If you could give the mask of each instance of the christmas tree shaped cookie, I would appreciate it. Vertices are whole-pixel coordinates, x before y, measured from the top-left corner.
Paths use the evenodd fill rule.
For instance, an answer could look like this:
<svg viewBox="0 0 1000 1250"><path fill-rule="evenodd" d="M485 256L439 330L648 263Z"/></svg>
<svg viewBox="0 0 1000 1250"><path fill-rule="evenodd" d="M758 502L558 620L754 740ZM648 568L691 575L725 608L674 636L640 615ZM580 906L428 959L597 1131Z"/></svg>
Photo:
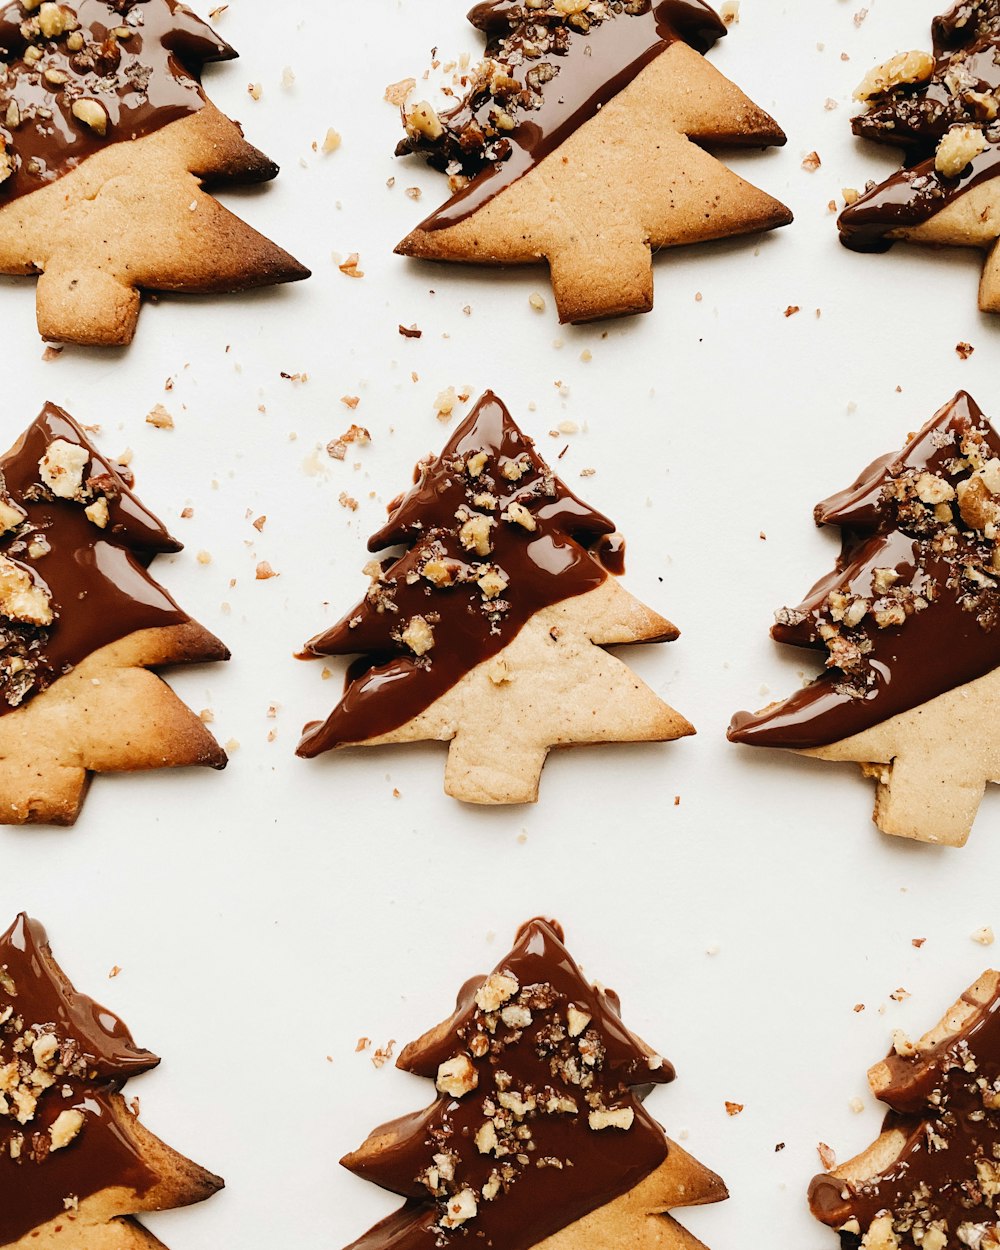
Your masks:
<svg viewBox="0 0 1000 1250"><path fill-rule="evenodd" d="M480 1244L502 1250L600 1250L617 1245L637 1250L705 1250L667 1213L672 1209L720 1201L728 1196L723 1181L668 1139L642 1103L652 1086L674 1080L674 1070L621 1023L618 996L586 981L564 945L562 930L552 921L534 920L520 930L514 948L490 976L473 978L463 987L453 1016L404 1049L396 1066L436 1082L437 1100L428 1108L380 1127L342 1164L358 1175L406 1198L406 1204L355 1242L349 1250L399 1250Z"/></svg>
<svg viewBox="0 0 1000 1250"><path fill-rule="evenodd" d="M875 1096L890 1107L881 1136L861 1155L812 1181L809 1204L816 1218L839 1231L843 1250L995 1250L1000 1246L1000 973L989 971L954 1004L935 1029L914 1044L898 1032L888 1058L871 1069L868 1080Z"/></svg>
<svg viewBox="0 0 1000 1250"><path fill-rule="evenodd" d="M235 58L236 52L178 0L73 0L67 3L15 1L0 8L0 274L38 274L37 309L39 331L46 339L89 344L127 344L134 335L142 290L197 292L233 291L305 278L309 271L202 191L203 184L260 182L277 176L277 166L246 142L239 127L210 104L199 82L205 63Z"/></svg>
<svg viewBox="0 0 1000 1250"><path fill-rule="evenodd" d="M903 52L869 73L855 95L868 106L852 123L858 136L903 148L905 167L879 185L873 185L841 214L839 225L843 244L857 251L886 251L896 239L934 245L945 244L978 248L988 253L978 296L982 311L1000 312L1000 50L1000 12L995 0L963 0L933 22L933 52Z"/></svg>
<svg viewBox="0 0 1000 1250"><path fill-rule="evenodd" d="M225 766L226 756L202 723L149 668L172 664L228 659L226 648L200 625L192 621L147 571L156 555L182 549L130 490L124 471L103 457L68 413L49 404L0 463L0 823L73 823L79 813L90 772L127 771L187 765Z"/></svg>
<svg viewBox="0 0 1000 1250"><path fill-rule="evenodd" d="M875 821L885 833L959 846L967 839L988 781L1000 781L1000 745L994 728L1000 682L1000 437L969 395L961 392L897 453L877 459L848 490L819 504L816 523L840 527L844 546L836 569L815 586L800 607L780 611L771 635L779 642L827 652L825 673L795 694L755 715L738 714L728 736L737 743L792 749L821 759L855 761L878 782Z"/></svg>
<svg viewBox="0 0 1000 1250"><path fill-rule="evenodd" d="M407 549L399 558L376 559L366 569L372 580L365 599L333 627L306 644L309 655L360 655L348 670L344 696L328 720L307 726L298 753L308 759L332 748L429 740L450 741L445 790L456 798L479 803L535 802L546 754L552 746L615 741L666 741L695 731L603 646L675 639L678 630L625 591L618 578L623 547L612 522L583 503L556 478L497 397L487 391L438 457L419 465L415 487L391 506L388 522L368 543L373 552L402 543Z"/></svg>
<svg viewBox="0 0 1000 1250"><path fill-rule="evenodd" d="M74 989L53 959L43 927L22 914L0 939L0 1195L0 1246L14 1250L161 1250L163 1245L130 1217L138 1213L182 1207L205 1200L222 1187L222 1181L165 1145L143 1126L120 1092L128 1080L158 1066L158 1057L137 1047L122 1020Z"/></svg>
<svg viewBox="0 0 1000 1250"><path fill-rule="evenodd" d="M778 125L702 57L727 30L717 14L701 0L558 0L538 5L491 0L472 9L469 20L487 36L486 56L457 106L440 116L425 102L403 111L408 134L398 153L418 152L453 177L454 198L415 229L396 250L420 258L493 264L548 263L561 321L576 322L649 311L653 301L652 250L770 229L792 221L789 209L732 173L698 143L762 147L786 142Z"/></svg>

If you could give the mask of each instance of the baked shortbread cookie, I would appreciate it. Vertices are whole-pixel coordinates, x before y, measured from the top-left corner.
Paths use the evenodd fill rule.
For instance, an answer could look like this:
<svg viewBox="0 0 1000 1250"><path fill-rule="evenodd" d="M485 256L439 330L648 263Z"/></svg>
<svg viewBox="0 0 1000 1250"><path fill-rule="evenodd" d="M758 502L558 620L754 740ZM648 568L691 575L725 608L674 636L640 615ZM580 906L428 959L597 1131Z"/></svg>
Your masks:
<svg viewBox="0 0 1000 1250"><path fill-rule="evenodd" d="M771 635L781 643L826 651L826 672L789 698L753 715L741 712L734 718L728 735L733 742L790 749L819 759L855 761L878 782L874 821L886 833L958 847L966 842L988 781L1000 781L1000 742L994 728L1000 683L1000 437L969 395L961 392L897 453L880 458L847 490L817 505L816 523L842 528L843 550L835 570L816 585L798 608L779 611Z"/></svg>
<svg viewBox="0 0 1000 1250"><path fill-rule="evenodd" d="M949 1010L936 1027L914 1044L897 1032L890 1055L868 1072L873 1095L890 1107L881 1137L857 1157L812 1181L809 1197L811 1209L818 1220L838 1230L845 1250L955 1250L998 1250L1000 1239L1000 973L988 970Z"/></svg>
<svg viewBox="0 0 1000 1250"><path fill-rule="evenodd" d="M182 549L130 490L125 469L104 459L70 415L50 404L0 462L0 823L73 823L78 815L91 772L129 771L189 765L223 768L227 758L203 724L149 668L229 658L220 641L188 616L146 570L156 555Z"/></svg>
<svg viewBox="0 0 1000 1250"><path fill-rule="evenodd" d="M439 1096L429 1108L384 1125L341 1162L352 1172L406 1198L406 1205L358 1239L349 1250L412 1250L470 1243L506 1250L596 1250L704 1250L700 1243L669 1216L670 1209L717 1202L729 1196L723 1181L670 1140L642 1104L654 1085L674 1080L674 1068L622 1025L617 995L587 981L565 947L562 929L553 921L535 919L520 930L514 948L490 976L470 979L460 992L455 1014L402 1051L397 1067L435 1081Z"/></svg>
<svg viewBox="0 0 1000 1250"><path fill-rule="evenodd" d="M649 311L653 302L652 250L776 228L793 220L789 209L731 172L698 143L761 147L786 143L782 129L702 56L727 32L722 20L703 0L584 0L539 4L494 0L473 7L468 19L487 36L486 59L467 81L463 100L440 116L425 101L403 110L408 135L397 153L418 152L452 176L453 198L402 241L396 251L419 258L492 264L548 263L561 321L578 322Z"/></svg>
<svg viewBox="0 0 1000 1250"><path fill-rule="evenodd" d="M885 252L895 240L979 248L987 253L979 294L980 309L1000 313L1000 14L998 0L963 0L933 22L933 52L902 52L869 73L855 95L868 106L853 122L854 132L864 138L904 148L905 167L877 186L873 182L858 200L846 208L838 221L843 244L856 251Z"/></svg>
<svg viewBox="0 0 1000 1250"><path fill-rule="evenodd" d="M365 599L338 623L306 644L309 656L361 655L348 669L344 696L327 721L308 725L297 752L308 759L331 749L429 740L450 741L445 788L451 796L477 804L535 802L544 761L550 747L603 742L665 741L694 733L694 728L603 647L617 644L674 640L676 627L632 597L619 583L624 546L612 522L580 501L551 471L496 396L487 391L441 453L418 466L415 487L391 505L388 523L368 543L373 552L404 543L403 556L373 560L365 570L372 579Z"/></svg>
<svg viewBox="0 0 1000 1250"><path fill-rule="evenodd" d="M178 0L67 0L61 3L15 0L0 7L0 273L37 275L38 331L49 340L113 346L130 343L135 331L142 290L223 293L309 277L306 268L225 209L201 188L206 184L262 182L278 175L277 166L244 140L241 129L210 104L199 82L205 63L235 58L237 53Z"/></svg>
<svg viewBox="0 0 1000 1250"><path fill-rule="evenodd" d="M0 1195L0 1247L19 1250L163 1250L162 1244L129 1216L185 1206L207 1199L224 1185L222 1180L175 1152L143 1126L120 1092L128 1080L158 1066L158 1057L137 1047L122 1020L75 990L54 960L43 927L22 914L0 939Z"/></svg>

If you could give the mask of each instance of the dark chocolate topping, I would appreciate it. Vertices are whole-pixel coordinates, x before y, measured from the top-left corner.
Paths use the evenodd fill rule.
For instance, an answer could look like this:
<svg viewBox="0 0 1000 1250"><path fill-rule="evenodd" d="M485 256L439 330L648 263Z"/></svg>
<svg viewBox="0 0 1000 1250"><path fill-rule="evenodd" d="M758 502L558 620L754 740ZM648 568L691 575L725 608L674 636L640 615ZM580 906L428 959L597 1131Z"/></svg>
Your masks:
<svg viewBox="0 0 1000 1250"><path fill-rule="evenodd" d="M45 3L29 11L23 3L0 3L0 206L40 188L78 167L81 162L109 144L139 138L201 108L206 100L199 83L204 64L234 58L237 53L185 5L174 0L73 0L69 3Z"/></svg>
<svg viewBox="0 0 1000 1250"><path fill-rule="evenodd" d="M120 471L97 451L78 424L64 411L49 403L13 448L0 461L0 526L14 525L0 535L0 715L11 712L97 650L140 630L185 624L190 619L146 571L157 554L180 551L180 546L129 489ZM86 461L77 472L81 485L78 498L60 498L44 483L40 463L53 463L68 448ZM28 620L12 598L7 579L29 580L52 615L50 623Z"/></svg>
<svg viewBox="0 0 1000 1250"><path fill-rule="evenodd" d="M592 590L621 569L622 542L611 521L579 500L551 471L494 393L487 391L439 456L417 466L415 488L391 505L388 523L368 543L371 552L402 543L409 549L397 559L380 559L367 566L373 580L365 600L333 627L306 644L309 656L365 654L348 671L343 699L327 721L307 726L298 753L309 758L340 744L359 742L392 731L421 713L477 665L499 653L538 610Z"/></svg>
<svg viewBox="0 0 1000 1250"><path fill-rule="evenodd" d="M979 1246L982 1234L1000 1222L1000 997L994 997L955 1038L930 1052L909 1059L892 1052L887 1061L892 1077L889 1089L880 1095L890 1108L883 1129L900 1131L907 1141L892 1167L868 1182L856 1185L825 1173L814 1178L808 1195L813 1214L822 1222L837 1229L856 1218L861 1232L843 1231L840 1236L845 1250L855 1250L875 1218L889 1211L901 1250L920 1247L930 1228L937 1227L948 1240L934 1244L949 1246Z"/></svg>
<svg viewBox="0 0 1000 1250"><path fill-rule="evenodd" d="M397 1066L439 1082L439 1098L429 1109L382 1126L371 1137L386 1136L374 1158L349 1156L344 1164L365 1178L408 1199L402 1210L357 1241L351 1250L419 1250L469 1235L473 1243L502 1250L526 1250L634 1187L666 1159L669 1147L662 1130L640 1104L653 1085L674 1079L672 1065L654 1055L621 1023L617 997L587 982L563 944L560 928L539 918L522 927L513 950L489 978L475 977L462 988L454 1015L446 1024L403 1052Z"/></svg>
<svg viewBox="0 0 1000 1250"><path fill-rule="evenodd" d="M586 13L568 16L553 9L530 9L507 0L476 5L468 19L488 36L485 65L493 68L476 76L465 99L439 118L444 133L434 140L408 126L409 137L397 148L397 154L420 152L437 168L469 180L446 205L422 224L422 230L440 229L460 222L528 172L638 77L642 70L671 44L682 40L704 54L727 32L716 12L700 0L609 0L602 21ZM726 141L739 142L727 132Z"/></svg>
<svg viewBox="0 0 1000 1250"><path fill-rule="evenodd" d="M744 744L801 749L822 746L849 737L989 673L1000 661L1000 438L972 398L963 392L942 409L899 453L875 461L848 490L821 503L816 510L817 523L842 529L842 554L834 571L819 582L798 608L780 612L771 635L784 644L828 650L826 673L794 695L757 714L738 713L730 726L729 739Z"/></svg>
<svg viewBox="0 0 1000 1250"><path fill-rule="evenodd" d="M933 23L933 73L930 80L916 84L901 84L875 97L867 111L855 118L851 125L858 136L905 148L905 167L866 193L842 212L838 223L843 244L856 251L886 251L891 245L890 231L918 226L965 194L1000 174L1000 123L996 122L1000 96L1000 0L973 0L958 5ZM938 171L934 162L938 144L954 124L981 126L987 147L959 173L953 177Z"/></svg>
<svg viewBox="0 0 1000 1250"><path fill-rule="evenodd" d="M108 1187L121 1186L143 1195L159 1180L122 1132L111 1100L130 1078L158 1065L157 1056L136 1047L126 1026L113 1014L73 989L52 959L43 927L22 914L0 940L0 1196L0 1246L16 1242L35 1228L66 1213L68 1199L82 1201ZM77 1130L67 1144L56 1148L70 1123Z"/></svg>

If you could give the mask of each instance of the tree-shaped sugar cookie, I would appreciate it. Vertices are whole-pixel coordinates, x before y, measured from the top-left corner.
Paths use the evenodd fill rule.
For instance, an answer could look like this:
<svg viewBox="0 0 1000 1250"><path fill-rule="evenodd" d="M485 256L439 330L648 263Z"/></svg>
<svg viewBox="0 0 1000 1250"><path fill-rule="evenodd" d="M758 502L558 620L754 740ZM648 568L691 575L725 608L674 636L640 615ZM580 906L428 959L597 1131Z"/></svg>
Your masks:
<svg viewBox="0 0 1000 1250"><path fill-rule="evenodd" d="M372 581L364 600L333 627L306 645L311 655L361 655L348 671L344 696L327 721L307 726L298 753L309 758L336 747L434 740L450 742L445 789L456 798L479 803L534 802L547 752L552 746L615 741L666 741L695 731L603 646L675 639L677 629L626 592L619 582L622 546L611 521L584 504L555 477L497 397L487 391L441 453L419 466L416 487L390 507L389 523L368 542L373 553L403 543L407 550L398 558L374 559L366 569Z"/></svg>
<svg viewBox="0 0 1000 1250"><path fill-rule="evenodd" d="M494 264L548 263L561 320L572 322L650 311L653 300L652 250L766 230L789 223L790 210L730 171L698 143L762 147L786 142L782 129L702 56L727 30L717 14L700 0L562 0L540 5L493 0L475 6L469 20L487 35L486 56L458 105L440 116L425 101L403 110L408 136L397 151L421 153L452 176L456 195L401 242L397 252L420 258Z"/></svg>
<svg viewBox="0 0 1000 1250"><path fill-rule="evenodd" d="M898 1032L890 1055L868 1072L873 1095L890 1107L881 1136L859 1156L812 1181L809 1204L817 1219L838 1231L845 1250L998 1250L1000 1236L1000 972L988 971L951 1007L937 1026L915 1044Z"/></svg>
<svg viewBox="0 0 1000 1250"><path fill-rule="evenodd" d="M190 618L146 571L157 554L180 551L180 546L129 489L121 470L102 456L69 414L49 404L0 463L0 823L73 823L80 810L90 772L130 771L187 765L225 766L226 756L202 723L149 668L173 664L228 659L224 645Z"/></svg>
<svg viewBox="0 0 1000 1250"><path fill-rule="evenodd" d="M197 292L232 291L305 278L309 271L202 191L203 184L250 183L275 178L278 167L244 140L241 129L210 104L199 82L205 63L233 58L237 54L183 4L172 0L74 0L64 3L15 1L0 9L0 274L38 274L37 307L39 332L47 339L90 344L127 344L134 335L142 290Z"/></svg>
<svg viewBox="0 0 1000 1250"><path fill-rule="evenodd" d="M473 978L462 988L454 1015L401 1052L397 1067L435 1081L438 1095L430 1107L376 1129L361 1148L341 1161L356 1174L406 1198L405 1206L355 1241L349 1250L400 1250L478 1244L512 1250L602 1250L616 1245L639 1250L705 1250L668 1213L671 1209L720 1201L728 1195L723 1181L668 1139L642 1103L652 1086L674 1080L673 1068L622 1025L618 996L586 980L565 947L562 931L555 922L537 919L522 927L512 951L488 977Z"/></svg>
<svg viewBox="0 0 1000 1250"><path fill-rule="evenodd" d="M873 184L840 215L839 226L844 245L861 252L882 252L898 239L927 244L975 247L988 253L978 296L981 310L1000 313L1000 45L1000 14L995 0L959 0L948 13L933 22L933 52L905 51L868 73L855 95L868 106L852 123L857 135L904 149L905 167L878 185Z"/></svg>
<svg viewBox="0 0 1000 1250"><path fill-rule="evenodd" d="M12 1250L162 1250L162 1244L131 1218L138 1213L188 1206L206 1199L222 1187L223 1181L172 1150L143 1126L120 1092L128 1080L158 1066L158 1057L137 1047L123 1021L74 989L52 957L43 927L22 914L0 939L0 1195L0 1246Z"/></svg>
<svg viewBox="0 0 1000 1250"><path fill-rule="evenodd" d="M878 784L874 821L885 833L959 846L967 839L988 781L1000 781L1000 742L994 728L1000 676L1000 438L971 397L961 392L897 453L880 458L849 489L819 504L816 523L841 528L844 548L836 569L815 586L801 606L779 612L771 635L779 642L826 651L826 672L798 692L755 715L741 713L733 719L729 739L747 745L781 747L823 759L857 761Z"/></svg>

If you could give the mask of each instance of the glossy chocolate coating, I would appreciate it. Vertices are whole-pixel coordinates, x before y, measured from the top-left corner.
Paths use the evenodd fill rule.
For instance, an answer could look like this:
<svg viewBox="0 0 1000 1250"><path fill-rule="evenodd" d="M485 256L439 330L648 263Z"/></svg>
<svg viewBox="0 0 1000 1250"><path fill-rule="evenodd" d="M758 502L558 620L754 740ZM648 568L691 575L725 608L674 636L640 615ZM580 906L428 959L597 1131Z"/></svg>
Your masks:
<svg viewBox="0 0 1000 1250"><path fill-rule="evenodd" d="M1000 438L971 397L963 392L938 412L898 455L885 456L869 467L849 489L817 505L816 523L842 529L842 554L834 571L817 583L801 605L771 631L776 642L823 650L822 627L832 624L829 594L842 592L853 598L878 599L872 585L876 569L896 569L900 585L923 595L931 585L937 597L898 626L879 628L869 612L856 630L846 632L869 647L860 682L833 665L808 686L758 714L738 713L728 731L731 742L794 749L818 747L849 737L987 674L1000 664L1000 605L995 588L985 588L975 602L960 574L967 562L979 567L990 554L982 536L965 527L956 507L955 551L936 552L931 531L923 532L921 515L904 517L885 490L898 480L923 472L943 474L953 483L967 479L970 471L948 474L948 464L961 454L958 444L970 431L978 432L986 457L1000 457Z"/></svg>
<svg viewBox="0 0 1000 1250"><path fill-rule="evenodd" d="M893 1166L867 1183L855 1185L828 1174L817 1175L810 1186L809 1203L815 1217L835 1229L856 1218L863 1235L878 1215L890 1210L901 1224L913 1213L924 1224L943 1222L949 1246L971 1243L957 1235L961 1225L993 1227L998 1221L997 1199L986 1194L976 1164L1000 1168L1000 1111L989 1105L1000 1086L1000 998L994 997L953 1040L922 1056L906 1059L892 1052L886 1061L891 1074L890 1087L879 1095L890 1108L882 1129L902 1132L906 1142ZM840 1233L844 1250L857 1250L861 1236L847 1231ZM901 1230L899 1234L901 1250L910 1250L920 1244ZM964 1070L972 1062L974 1071Z"/></svg>
<svg viewBox="0 0 1000 1250"><path fill-rule="evenodd" d="M934 74L928 83L901 85L879 97L851 123L856 134L880 142L904 147L906 167L871 189L841 213L838 224L843 244L855 251L882 252L892 246L891 231L919 226L962 196L1000 175L1000 128L992 124L981 98L1000 92L1000 6L996 0L975 0L959 4L933 23ZM954 124L986 125L987 146L958 176L945 176L935 168L935 153L940 140ZM950 90L946 80L953 82L960 73L962 90Z"/></svg>
<svg viewBox="0 0 1000 1250"><path fill-rule="evenodd" d="M33 1118L22 1126L12 1114L0 1115L0 1246L16 1242L34 1229L66 1213L65 1198L83 1200L109 1187L122 1186L140 1195L149 1191L158 1179L118 1127L111 1101L129 1079L158 1065L158 1057L136 1046L126 1026L112 1013L75 991L53 960L43 926L21 914L0 940L0 1019L10 1006L14 1014L0 1029L0 1068L25 1056L13 1049L26 1028L54 1035L66 1068L52 1087L40 1093ZM62 1111L79 1110L84 1116L83 1126L72 1143L56 1152L38 1148L37 1138L47 1142L50 1129ZM11 1142L22 1137L20 1159L11 1159Z"/></svg>
<svg viewBox="0 0 1000 1250"><path fill-rule="evenodd" d="M652 1054L621 1022L617 996L588 984L565 947L556 923L536 918L520 930L513 950L494 971L515 978L519 988L507 1005L532 1002L530 1023L516 1029L477 1007L476 996L486 978L472 978L460 992L455 1013L441 1028L404 1051L397 1066L433 1080L441 1064L460 1055L471 1059L479 1083L473 1091L457 1098L443 1093L426 1111L399 1119L375 1131L373 1138L387 1135L376 1155L361 1166L345 1161L358 1175L407 1198L406 1206L358 1240L350 1250L426 1250L453 1237L498 1250L526 1250L637 1185L667 1158L668 1144L662 1130L640 1104L653 1085L674 1079L672 1065ZM515 1091L540 1103L553 1096L574 1101L580 1113L531 1111L522 1121L531 1136L520 1139L515 1154L496 1156L479 1152L474 1138L485 1121L484 1104L499 1106L502 1093ZM480 1195L477 1214L451 1235L439 1226L450 1195L467 1188ZM630 1108L636 1118L629 1129L592 1129L588 1121L588 1095L607 1107ZM435 1196L423 1179L441 1151L454 1155L454 1177ZM491 1201L480 1196L491 1175L506 1162L512 1176ZM569 1004L592 1018L578 1038L567 1037ZM565 1077L567 1073L589 1072L590 1083L584 1087ZM475 1059L476 1038L492 1043L486 1054ZM584 1053L598 1056L594 1064L580 1063Z"/></svg>
<svg viewBox="0 0 1000 1250"><path fill-rule="evenodd" d="M715 11L700 0L657 0L632 13L620 10L583 33L561 18L548 17L507 0L476 5L469 15L470 22L488 35L486 57L501 64L519 83L543 62L557 72L534 96L534 106L513 109L514 124L493 161L464 141L469 132L486 128L497 102L479 92L440 117L447 135L443 143L402 147L400 151L419 150L441 169L456 159L471 181L420 227L425 230L443 229L466 218L533 168L638 77L642 70L672 43L683 40L700 52L707 52L727 30ZM540 59L525 57L524 45L536 42L532 32L539 25L558 29L559 45Z"/></svg>
<svg viewBox="0 0 1000 1250"><path fill-rule="evenodd" d="M56 180L111 143L137 139L201 108L206 100L199 81L204 64L234 58L238 54L187 6L174 0L78 0L60 5L74 13L86 43L78 53L66 45L72 31L50 38L26 38L21 28L35 16L20 3L0 2L0 143L15 160L15 173L0 183L0 206ZM72 114L72 103L81 99L98 101L108 118L104 137ZM66 76L66 82L54 85L43 76L46 69ZM42 51L41 59L32 64L24 59L29 47ZM133 33L127 38L115 38L111 32L127 28Z"/></svg>
<svg viewBox="0 0 1000 1250"><path fill-rule="evenodd" d="M55 620L45 629L0 617L0 716L14 710L97 650L140 630L186 624L190 619L146 571L157 554L180 551L181 547L131 492L117 469L98 452L79 425L63 410L49 403L12 449L0 461L0 474L8 496L27 513L25 523L0 537L0 552L26 570L49 591ZM109 523L103 530L86 517L83 503L57 498L40 488L39 462L55 439L80 445L91 454L83 477L99 479L99 495L107 500ZM48 549L46 554L32 555L31 546L40 535ZM28 661L28 668L11 672L11 656Z"/></svg>
<svg viewBox="0 0 1000 1250"><path fill-rule="evenodd" d="M373 583L366 600L305 647L310 656L365 654L349 668L343 699L326 722L307 726L298 753L309 758L342 744L360 742L394 730L423 711L481 662L498 654L538 610L599 587L610 573L621 572L623 543L610 520L581 502L549 469L498 398L488 391L455 433L440 456L417 466L415 488L391 505L388 523L367 544L372 552L403 543L409 548L398 560L382 560L382 581ZM482 558L462 545L457 512L490 516L492 553ZM418 658L399 636L417 615L433 621L434 646L425 656ZM510 586L498 598L486 600L476 580L477 571L491 565L502 570ZM429 559L442 561L455 571L455 584L437 587L423 573ZM532 531L501 517L513 503L527 508L535 527ZM487 463L477 478L468 471L465 463L482 451ZM520 463L525 471L515 481L504 477L504 470ZM491 495L496 506L476 506L474 499Z"/></svg>

